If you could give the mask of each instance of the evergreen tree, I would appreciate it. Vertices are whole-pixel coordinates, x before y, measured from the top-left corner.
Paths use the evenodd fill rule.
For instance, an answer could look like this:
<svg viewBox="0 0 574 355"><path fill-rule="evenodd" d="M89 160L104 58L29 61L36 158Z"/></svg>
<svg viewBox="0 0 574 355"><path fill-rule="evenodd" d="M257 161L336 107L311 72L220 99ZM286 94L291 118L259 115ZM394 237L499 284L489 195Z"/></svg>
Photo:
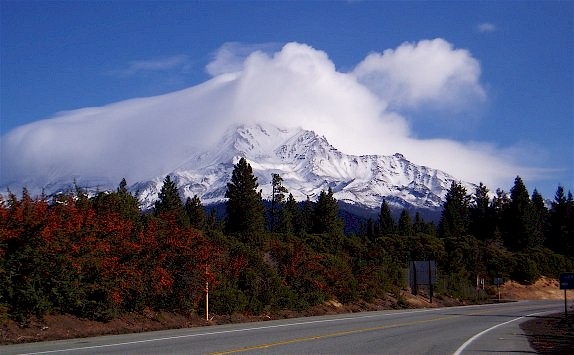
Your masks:
<svg viewBox="0 0 574 355"><path fill-rule="evenodd" d="M489 191L481 182L476 188L470 207L470 233L480 240L484 240L492 237L495 229L495 223L491 208L490 199L488 195Z"/></svg>
<svg viewBox="0 0 574 355"><path fill-rule="evenodd" d="M252 168L245 158L241 158L234 168L232 173L231 182L227 184L227 191L225 195L228 199L226 207L227 213L227 219L226 228L227 232L240 235L248 241L259 242L253 238L260 238L265 228L265 221L264 208L262 201L261 192L257 192L258 185L257 178L253 175Z"/></svg>
<svg viewBox="0 0 574 355"><path fill-rule="evenodd" d="M119 201L120 208L122 216L131 220L134 221L138 220L141 216L141 212L139 207L139 203L138 199L131 194L127 189L127 181L123 178L117 190L117 194Z"/></svg>
<svg viewBox="0 0 574 355"><path fill-rule="evenodd" d="M469 219L469 210L470 198L467 194L466 188L459 183L453 181L446 195L445 201L439 224L439 236L443 238L454 237L460 237L466 235L468 231Z"/></svg>
<svg viewBox="0 0 574 355"><path fill-rule="evenodd" d="M307 198L303 205L300 216L301 216L299 223L300 227L298 229L300 230L299 234L303 233L311 233L313 229L314 208L314 204L310 199L308 195Z"/></svg>
<svg viewBox="0 0 574 355"><path fill-rule="evenodd" d="M510 198L510 202L508 210L506 230L503 231L503 237L507 246L512 250L521 251L528 248L532 248L541 245L543 239L542 231L539 227L538 219L528 192L521 178L517 175L514 185L511 190Z"/></svg>
<svg viewBox="0 0 574 355"><path fill-rule="evenodd" d="M274 231L274 227L277 223L278 215L285 198L285 193L289 192L282 184L283 180L279 174L274 173L272 176L272 195L270 217L270 227L271 231Z"/></svg>
<svg viewBox="0 0 574 355"><path fill-rule="evenodd" d="M535 188L532 195L532 205L535 213L534 214L536 221L537 225L535 227L537 235L541 235L543 239L545 237L548 226L549 211L545 203L543 197Z"/></svg>
<svg viewBox="0 0 574 355"><path fill-rule="evenodd" d="M158 195L158 199L155 203L155 213L159 214L163 212L170 212L177 211L183 208L182 202L178 192L177 187L174 181L172 181L171 176L167 175L164 180L162 187Z"/></svg>
<svg viewBox="0 0 574 355"><path fill-rule="evenodd" d="M127 182L125 178L122 178L122 179L117 190L118 193L121 194L128 194L127 186Z"/></svg>
<svg viewBox="0 0 574 355"><path fill-rule="evenodd" d="M123 217L135 222L140 219L139 201L127 190L127 183L124 177L121 181L116 191L112 193L98 193L93 199L93 206L96 211L101 214L113 213L114 212L119 214Z"/></svg>
<svg viewBox="0 0 574 355"><path fill-rule="evenodd" d="M297 203L292 194L289 194L284 206L280 213L279 231L283 233L290 234L295 233L298 227L296 222L300 220L300 212Z"/></svg>
<svg viewBox="0 0 574 355"><path fill-rule="evenodd" d="M172 215L176 218L177 222L180 226L187 226L189 225L187 217L184 210L182 201L179 195L175 182L171 180L170 175L167 175L163 182L162 187L158 195L158 199L155 203L154 208L154 214L157 216L168 215Z"/></svg>
<svg viewBox="0 0 574 355"><path fill-rule="evenodd" d="M494 239L501 242L502 240L502 231L506 229L506 224L505 216L507 215L508 207L510 203L510 200L507 193L504 190L498 189L496 191L496 196L492 199L491 206L491 211L493 215L494 231Z"/></svg>
<svg viewBox="0 0 574 355"><path fill-rule="evenodd" d="M361 224L361 231L360 235L365 237L370 240L374 240L378 235L378 231L376 227L376 224L372 218L368 218L366 225L365 224Z"/></svg>
<svg viewBox="0 0 574 355"><path fill-rule="evenodd" d="M399 218L398 231L400 236L412 236L413 234L413 228L408 210L407 209L403 209Z"/></svg>
<svg viewBox="0 0 574 355"><path fill-rule="evenodd" d="M191 226L195 228L200 230L204 228L206 218L204 208L198 196L196 195L192 198L187 197L184 207Z"/></svg>
<svg viewBox="0 0 574 355"><path fill-rule="evenodd" d="M336 200L333 196L332 188L328 188L328 192L322 191L319 196L314 212L313 227L313 232L318 233L341 234L343 229L343 224L341 220L338 216L338 206Z"/></svg>
<svg viewBox="0 0 574 355"><path fill-rule="evenodd" d="M396 225L394 220L392 216L390 208L387 202L383 199L379 216L380 231L382 235L387 236L396 233Z"/></svg>
<svg viewBox="0 0 574 355"><path fill-rule="evenodd" d="M415 235L419 233L426 233L428 228L424 220L418 211L417 211L415 215L415 220L413 224L413 232Z"/></svg>
<svg viewBox="0 0 574 355"><path fill-rule="evenodd" d="M567 247L569 240L569 204L563 188L560 184L555 194L554 200L551 204L551 207L549 213L549 226L546 240L546 244L549 248L558 253L563 254L567 254Z"/></svg>

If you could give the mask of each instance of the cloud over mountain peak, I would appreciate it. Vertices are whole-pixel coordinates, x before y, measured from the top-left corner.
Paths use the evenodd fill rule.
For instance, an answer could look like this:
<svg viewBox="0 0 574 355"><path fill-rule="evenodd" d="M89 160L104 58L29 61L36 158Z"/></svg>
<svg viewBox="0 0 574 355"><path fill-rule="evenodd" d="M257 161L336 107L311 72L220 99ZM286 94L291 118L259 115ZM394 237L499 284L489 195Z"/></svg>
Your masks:
<svg viewBox="0 0 574 355"><path fill-rule="evenodd" d="M485 95L479 80L480 70L479 62L467 51L456 49L446 41L441 39L403 45L394 50L371 54L352 71L347 73L338 71L326 53L301 43L289 43L271 54L261 50L235 55L234 50L245 50L239 45L227 46L224 58L217 55L208 71L215 76L206 82L184 90L154 97L128 100L97 108L89 108L62 113L52 118L16 128L1 138L0 186L32 185L44 186L64 177L91 176L116 184L123 177L132 182L147 180L169 173L186 161L191 154L211 147L231 124L243 123L268 122L279 127L300 127L322 134L336 147L346 154L383 154L404 153L414 163L441 169L463 180L474 181L478 178L495 187L518 174L526 174L529 170L516 164L511 154L486 143L470 144L444 139L420 140L413 135L405 117L389 108L389 104L406 98L411 103L424 105L431 92L455 94L462 91L474 93L473 100L483 100ZM381 75L398 89L381 91L376 78ZM418 68L421 62L436 63L430 67ZM404 76L410 70L421 75ZM442 70L434 73L435 66Z"/></svg>

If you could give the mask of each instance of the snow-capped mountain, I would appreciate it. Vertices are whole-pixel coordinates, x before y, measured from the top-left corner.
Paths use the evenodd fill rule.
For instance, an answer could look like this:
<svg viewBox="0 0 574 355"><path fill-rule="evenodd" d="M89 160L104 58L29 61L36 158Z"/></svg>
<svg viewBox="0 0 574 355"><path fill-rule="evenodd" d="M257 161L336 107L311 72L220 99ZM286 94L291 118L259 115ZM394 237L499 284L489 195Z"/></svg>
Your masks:
<svg viewBox="0 0 574 355"><path fill-rule="evenodd" d="M439 170L413 164L402 155L398 153L391 156L369 155L358 156L345 154L328 143L326 139L312 131L300 129L282 129L269 124L238 125L230 128L214 149L193 154L170 174L176 183L183 198L199 196L204 205L222 202L235 164L243 157L249 162L258 181L264 199L271 199L271 175L277 172L283 179L283 184L297 200L315 199L322 190L332 189L337 200L360 207L379 208L384 198L395 207L434 209L440 207L448 189L455 178ZM131 187L145 208L152 206L163 183L164 175L150 181L138 182ZM470 192L473 185L465 184Z"/></svg>

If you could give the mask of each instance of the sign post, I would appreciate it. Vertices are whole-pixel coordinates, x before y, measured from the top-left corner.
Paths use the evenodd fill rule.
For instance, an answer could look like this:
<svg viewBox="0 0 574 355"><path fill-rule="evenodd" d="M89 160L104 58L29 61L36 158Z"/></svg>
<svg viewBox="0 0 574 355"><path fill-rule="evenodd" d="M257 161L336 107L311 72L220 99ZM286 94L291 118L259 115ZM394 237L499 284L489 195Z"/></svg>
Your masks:
<svg viewBox="0 0 574 355"><path fill-rule="evenodd" d="M206 308L205 310L206 314L206 321L209 321L209 279L208 266L206 263L205 270L206 282L205 286Z"/></svg>
<svg viewBox="0 0 574 355"><path fill-rule="evenodd" d="M503 278L497 277L498 278L494 278L494 283L497 287L498 293L498 301L500 304L501 298L500 289L500 285L503 284Z"/></svg>
<svg viewBox="0 0 574 355"><path fill-rule="evenodd" d="M437 276L437 270L436 261L430 260L425 261L410 261L409 279L411 287L412 292L414 295L418 294L418 285L428 285L429 291L429 300L432 304L433 292L433 286L436 282Z"/></svg>
<svg viewBox="0 0 574 355"><path fill-rule="evenodd" d="M574 289L574 272L571 272L567 273L561 273L559 276L560 285L560 289L564 289L564 299L565 313L565 317L566 319L568 315L567 312L567 290L570 289Z"/></svg>

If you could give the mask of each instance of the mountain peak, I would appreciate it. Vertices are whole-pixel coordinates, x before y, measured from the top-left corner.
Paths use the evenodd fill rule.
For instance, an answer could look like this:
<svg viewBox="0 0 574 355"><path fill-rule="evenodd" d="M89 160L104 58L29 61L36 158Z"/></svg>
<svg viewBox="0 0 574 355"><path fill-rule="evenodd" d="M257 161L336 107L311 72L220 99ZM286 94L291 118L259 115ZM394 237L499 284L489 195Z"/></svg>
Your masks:
<svg viewBox="0 0 574 355"><path fill-rule="evenodd" d="M373 155L356 156L342 152L330 144L325 137L300 127L293 128L281 127L266 123L232 125L211 148L202 150L188 149L185 155L180 148L176 158L170 158L173 162L170 169L160 168L165 172L159 176L157 172L153 178L135 182L129 189L137 195L144 209L152 207L157 197L166 174L170 174L177 185L183 199L198 195L205 205L225 201L225 193L235 164L243 157L249 162L258 181L264 199L271 199L272 189L271 182L272 174L279 174L283 179L283 184L298 201L304 201L308 197L313 200L323 191L331 188L337 200L364 208L379 208L384 198L396 207L437 209L441 206L446 193L454 178L442 171L411 163L400 152L391 156ZM48 183L34 185L34 179L26 186L32 191L44 191L48 195L69 190L75 180L81 188L94 192L116 189L109 177L72 175L64 171L50 176ZM150 171L161 170L150 165ZM474 185L466 184L468 190L472 189Z"/></svg>
<svg viewBox="0 0 574 355"><path fill-rule="evenodd" d="M248 160L258 181L264 199L271 199L271 174L279 174L283 179L284 185L297 200L301 201L309 197L313 200L322 191L331 188L334 192L334 197L346 203L368 208L379 208L383 198L387 198L394 206L436 209L440 207L447 190L454 178L441 171L413 164L400 153L389 156L370 155L366 156L358 156L345 154L334 147L323 137L314 132L298 128L281 128L268 124L251 124L236 125L230 128L214 149L197 154L173 172L183 197L200 196L204 204L223 202L226 189L234 165L242 157ZM140 193L139 197L145 206L151 206L155 200L155 191L159 191L163 177L159 177L145 184L148 188L138 185Z"/></svg>

